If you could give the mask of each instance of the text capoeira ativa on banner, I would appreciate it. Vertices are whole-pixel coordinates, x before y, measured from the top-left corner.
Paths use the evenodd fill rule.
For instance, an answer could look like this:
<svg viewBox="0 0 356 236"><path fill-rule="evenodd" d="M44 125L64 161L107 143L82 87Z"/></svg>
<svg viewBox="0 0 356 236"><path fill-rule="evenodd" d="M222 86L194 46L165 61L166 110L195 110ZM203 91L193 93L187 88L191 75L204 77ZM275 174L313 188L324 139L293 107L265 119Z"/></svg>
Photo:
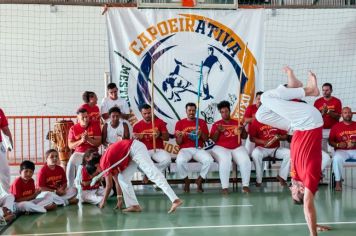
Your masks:
<svg viewBox="0 0 356 236"><path fill-rule="evenodd" d="M203 10L148 10L109 8L107 14L107 20L111 73L113 81L118 84L120 96L126 99L135 115L140 119L139 106L144 103L151 104L151 82L154 81L154 98L155 114L166 122L170 135L174 133L175 122L186 117L185 106L186 102L197 102L199 77L202 76L200 111L199 116L210 124L221 118L216 106L221 100L228 100L232 105L232 117L242 119L246 107L253 102L255 91L261 87L263 65L264 11L260 10L215 11ZM178 150L171 144L165 148L175 154Z"/></svg>

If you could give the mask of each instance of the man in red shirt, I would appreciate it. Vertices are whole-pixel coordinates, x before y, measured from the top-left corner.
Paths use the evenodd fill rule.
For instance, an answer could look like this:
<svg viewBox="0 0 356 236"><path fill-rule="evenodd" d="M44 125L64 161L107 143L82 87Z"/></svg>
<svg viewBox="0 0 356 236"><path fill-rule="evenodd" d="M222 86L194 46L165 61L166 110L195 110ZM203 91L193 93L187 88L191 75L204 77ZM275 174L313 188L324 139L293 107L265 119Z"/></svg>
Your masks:
<svg viewBox="0 0 356 236"><path fill-rule="evenodd" d="M91 123L86 109L81 108L77 111L77 115L78 123L72 126L69 131L68 138L68 145L70 149L74 149L74 153L71 156L69 160L67 165L66 172L68 183L68 187L74 187L74 182L76 171L83 160L83 156L86 150L91 149L97 150L101 143L101 131L98 125Z"/></svg>
<svg viewBox="0 0 356 236"><path fill-rule="evenodd" d="M323 150L328 151L328 141L330 130L336 123L338 123L340 118L342 106L341 101L337 98L331 95L333 91L332 85L329 83L324 83L322 86L322 91L323 97L318 98L314 103L314 105L320 112L322 116L324 122L323 129Z"/></svg>
<svg viewBox="0 0 356 236"><path fill-rule="evenodd" d="M111 179L114 179L115 183L120 185L125 203L126 207L123 211L126 212L139 212L142 210L138 202L132 185L131 180L138 168L153 182L168 196L172 203L172 205L168 213L174 212L183 202L178 198L161 172L157 168L152 161L144 144L137 140L123 140L110 145L100 160L100 164L95 165L93 160L89 161L86 166L87 172L91 175L96 175L112 166L119 161L123 161L109 171L105 173L106 186L104 196L99 205L100 209L104 207L110 193L113 184ZM121 195L118 196L117 208L122 209L122 202Z"/></svg>
<svg viewBox="0 0 356 236"><path fill-rule="evenodd" d="M351 108L345 106L342 110L342 115L343 121L336 124L331 128L329 139L329 144L334 147L335 151L333 159L333 170L335 177L336 184L335 189L337 191L342 191L341 178L342 180L342 170L345 160L350 159L356 159L356 122L352 121L352 113Z"/></svg>
<svg viewBox="0 0 356 236"><path fill-rule="evenodd" d="M262 183L263 167L263 158L270 156L274 156L279 159L282 159L282 161L277 178L282 186L287 186L286 182L288 175L290 167L290 150L287 148L280 147L280 141L287 141L287 132L261 123L256 119L250 124L249 131L250 140L255 143L256 147L254 149L252 153L252 158L255 164L256 172L256 186L260 187Z"/></svg>
<svg viewBox="0 0 356 236"><path fill-rule="evenodd" d="M187 118L181 120L176 123L175 129L176 143L179 145L180 149L177 156L176 161L178 173L182 179L183 177L185 182L184 191L186 192L190 192L190 181L188 175L188 162L192 159L201 163L202 167L200 173L200 175L196 181L197 187L197 192L203 192L202 183L206 177L213 160L210 154L202 148L204 142L208 139L209 133L207 125L205 121L201 119L198 120L198 132L196 132L196 105L193 103L186 103L186 110ZM196 135L198 135L198 147L196 147Z"/></svg>
<svg viewBox="0 0 356 236"><path fill-rule="evenodd" d="M255 115L257 111L261 104L261 96L263 93L264 92L260 91L256 93L255 100L255 104L252 104L247 107L244 116L244 124L246 128L247 132L249 129L249 127L251 123L255 120ZM245 146L249 155L251 155L254 148L255 148L255 144L252 142L251 142L249 138L247 138L245 144Z"/></svg>
<svg viewBox="0 0 356 236"><path fill-rule="evenodd" d="M281 85L275 89L265 92L261 98L262 104L256 114L256 119L260 122L293 133L293 137L291 143L291 168L292 186L290 187L293 200L298 204L304 203L304 213L311 236L317 236L317 230L329 230L330 228L326 226L317 225L317 218L314 203L314 196L317 190L321 175L321 168L322 154L321 150L322 132L323 121L319 111L316 108L305 103L290 101L293 99L301 99L307 96L319 96L319 91L315 74L310 71L306 87L304 89L302 83L295 76L293 72L289 67L285 67L284 70L288 77L288 81L287 85Z"/></svg>
<svg viewBox="0 0 356 236"><path fill-rule="evenodd" d="M10 144L11 147L13 146L12 136L8 126L8 122L6 117L2 109L0 107L0 183L5 191L8 192L10 187L10 170L7 159L5 146L3 145L1 131L9 138ZM8 151L11 151L11 148L9 148L8 147Z"/></svg>
<svg viewBox="0 0 356 236"><path fill-rule="evenodd" d="M232 160L239 165L240 170L242 178L243 192L250 192L249 185L250 176L251 170L251 162L249 156L245 147L241 145L241 138L246 139L247 135L246 131L243 126L241 126L238 120L231 119L230 114L230 103L227 101L222 101L217 106L222 118L221 120L215 122L212 126L210 134L211 139L215 142L215 145L211 151L210 151L213 157L219 164L219 174L222 187L222 193L227 195L228 191L229 181L230 172L232 164Z"/></svg>
<svg viewBox="0 0 356 236"><path fill-rule="evenodd" d="M166 123L157 117L154 118L154 131L152 128L152 119L151 106L147 104L143 104L140 108L140 111L143 119L134 125L133 130L135 138L144 143L148 150L151 157L157 164L157 168L162 172L170 165L171 161L171 157L169 153L164 150L164 141L169 141L169 134L166 125ZM153 145L153 137L155 140L155 148Z"/></svg>

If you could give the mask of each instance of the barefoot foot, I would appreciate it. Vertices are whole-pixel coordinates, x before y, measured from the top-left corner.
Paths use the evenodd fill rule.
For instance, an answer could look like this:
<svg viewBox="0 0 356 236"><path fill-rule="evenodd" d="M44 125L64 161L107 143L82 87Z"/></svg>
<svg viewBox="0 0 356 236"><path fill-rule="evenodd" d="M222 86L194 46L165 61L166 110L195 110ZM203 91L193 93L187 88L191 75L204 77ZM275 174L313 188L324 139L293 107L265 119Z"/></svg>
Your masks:
<svg viewBox="0 0 356 236"><path fill-rule="evenodd" d="M322 231L328 231L332 229L330 226L319 225L317 224L316 226L318 231L324 232Z"/></svg>
<svg viewBox="0 0 356 236"><path fill-rule="evenodd" d="M295 76L293 71L290 67L286 66L283 69L283 70L287 75L288 79L287 86L289 88L296 88L303 87L303 83L296 78L296 76Z"/></svg>
<svg viewBox="0 0 356 236"><path fill-rule="evenodd" d="M312 72L310 70L306 86L304 89L305 91L305 96L319 96L320 94L320 92L317 86L317 82L316 75Z"/></svg>
<svg viewBox="0 0 356 236"><path fill-rule="evenodd" d="M203 179L200 175L196 181L195 181L197 185L197 192L204 192L203 188L202 187Z"/></svg>
<svg viewBox="0 0 356 236"><path fill-rule="evenodd" d="M180 199L176 199L172 204L172 205L169 211L168 212L169 214L175 212L177 208L183 204L183 201Z"/></svg>
<svg viewBox="0 0 356 236"><path fill-rule="evenodd" d="M140 206L138 205L133 205L135 206L131 206L122 210L122 212L141 212L142 210Z"/></svg>

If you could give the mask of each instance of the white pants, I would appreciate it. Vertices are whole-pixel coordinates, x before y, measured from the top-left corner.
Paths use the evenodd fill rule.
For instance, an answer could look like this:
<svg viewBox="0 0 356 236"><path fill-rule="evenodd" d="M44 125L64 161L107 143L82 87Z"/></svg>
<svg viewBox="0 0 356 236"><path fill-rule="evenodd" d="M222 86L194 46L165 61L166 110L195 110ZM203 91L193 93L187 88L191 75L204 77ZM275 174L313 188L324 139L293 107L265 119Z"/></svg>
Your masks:
<svg viewBox="0 0 356 236"><path fill-rule="evenodd" d="M333 157L333 170L335 177L335 181L341 181L342 177L342 169L344 164L347 159L352 159L356 160L356 150L336 150Z"/></svg>
<svg viewBox="0 0 356 236"><path fill-rule="evenodd" d="M134 140L131 146L130 151L130 156L132 160L127 168L123 172L119 173L118 178L119 183L123 193L123 197L125 202L126 208L135 205L139 205L132 185L131 180L138 167L139 167L146 176L160 188L169 198L172 202L178 198L172 189L163 175L154 164L149 155L146 146L142 143L136 140Z"/></svg>
<svg viewBox="0 0 356 236"><path fill-rule="evenodd" d="M245 147L249 155L251 155L253 150L254 150L255 146L255 143L250 141L249 136L246 138L245 145Z"/></svg>
<svg viewBox="0 0 356 236"><path fill-rule="evenodd" d="M11 194L5 193L1 193L0 196L0 205L1 207L5 207L9 209L9 210L13 212L14 210L14 205L15 197Z"/></svg>
<svg viewBox="0 0 356 236"><path fill-rule="evenodd" d="M321 171L323 172L328 165L330 164L331 160L330 156L327 152L323 151L322 152L322 162Z"/></svg>
<svg viewBox="0 0 356 236"><path fill-rule="evenodd" d="M185 178L187 177L189 172L188 169L188 162L192 159L202 164L202 167L200 173L200 175L204 180L206 177L210 167L213 162L213 160L210 154L206 151L202 149L190 148L182 148L178 153L176 160L177 168L178 173L181 178Z"/></svg>
<svg viewBox="0 0 356 236"><path fill-rule="evenodd" d="M285 180L287 180L288 174L290 170L290 150L286 148L266 148L258 146L253 150L252 154L252 158L255 164L256 172L256 182L258 183L262 183L263 169L263 158L270 156L274 156L279 159L283 159L279 170L279 174L278 175Z"/></svg>
<svg viewBox="0 0 356 236"><path fill-rule="evenodd" d="M262 104L259 108L256 114L256 119L260 122L271 126L277 128L290 132L297 130L301 131L314 129L323 126L323 121L320 112L314 107L308 104L300 102L291 102L292 99L301 99L305 97L305 93L303 88L287 88L281 85L275 89L264 92L261 97Z"/></svg>
<svg viewBox="0 0 356 236"><path fill-rule="evenodd" d="M151 157L156 163L157 168L162 172L169 166L171 162L171 158L170 154L166 151L162 149L156 149L156 151L155 153L153 149L151 150L149 150L149 154Z"/></svg>
<svg viewBox="0 0 356 236"><path fill-rule="evenodd" d="M53 203L53 195L48 192L47 192L40 197L37 197L37 198L30 201L17 202L15 203L16 207L19 212L33 212L44 213L48 211L44 208L47 206Z"/></svg>
<svg viewBox="0 0 356 236"><path fill-rule="evenodd" d="M79 165L81 165L83 161L83 159L84 153L74 152L71 156L67 164L66 173L67 180L68 184L68 187L75 187L74 182Z"/></svg>
<svg viewBox="0 0 356 236"><path fill-rule="evenodd" d="M334 149L330 146L328 142L329 140L330 129L323 129L323 133L321 134L323 134L322 145L322 150L324 150L326 152L332 153Z"/></svg>
<svg viewBox="0 0 356 236"><path fill-rule="evenodd" d="M242 179L242 186L249 186L250 177L251 171L251 162L249 156L245 147L241 146L234 149L228 149L218 145L215 145L211 151L210 151L213 157L219 164L219 173L221 184L223 189L228 188L229 184L229 179L232 162L232 159L239 167Z"/></svg>
<svg viewBox="0 0 356 236"><path fill-rule="evenodd" d="M42 192L37 196L40 198L46 195L46 194L50 194L52 198L54 203L57 205L62 205L66 206L70 204L69 203L68 200L71 199L77 195L77 189L73 187L70 187L66 189L66 191L65 195L61 196L57 195L56 193L47 191L43 192Z"/></svg>
<svg viewBox="0 0 356 236"><path fill-rule="evenodd" d="M10 169L8 163L8 161L6 155L6 151L5 147L1 141L0 143L0 183L5 191L8 192L10 187Z"/></svg>
<svg viewBox="0 0 356 236"><path fill-rule="evenodd" d="M90 190L82 190L81 197L81 201L84 202L96 205L100 203L102 201L105 191L105 187L104 189L101 185L98 189ZM109 197L113 195L113 190L110 191Z"/></svg>

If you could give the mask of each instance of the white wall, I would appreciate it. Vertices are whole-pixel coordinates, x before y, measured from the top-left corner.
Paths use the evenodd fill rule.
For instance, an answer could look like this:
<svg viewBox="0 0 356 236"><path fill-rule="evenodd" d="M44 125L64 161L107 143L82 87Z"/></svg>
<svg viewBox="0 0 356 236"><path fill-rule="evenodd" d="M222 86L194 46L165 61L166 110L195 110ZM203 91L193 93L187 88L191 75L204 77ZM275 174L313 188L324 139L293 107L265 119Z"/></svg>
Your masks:
<svg viewBox="0 0 356 236"><path fill-rule="evenodd" d="M103 73L109 70L105 17L101 15L102 7L74 6L57 6L58 11L51 14L49 5L0 5L0 105L8 115L72 115L81 102L81 95L84 90L91 90L96 92L99 98L104 97L104 88ZM295 69L297 76L304 79L309 69L314 70L320 79L320 83L331 82L334 86L334 94L342 99L344 105L349 105L356 111L356 9L280 9L275 11L267 9L266 23L264 85L266 90L284 82L284 76L281 71L282 66L288 64Z"/></svg>

